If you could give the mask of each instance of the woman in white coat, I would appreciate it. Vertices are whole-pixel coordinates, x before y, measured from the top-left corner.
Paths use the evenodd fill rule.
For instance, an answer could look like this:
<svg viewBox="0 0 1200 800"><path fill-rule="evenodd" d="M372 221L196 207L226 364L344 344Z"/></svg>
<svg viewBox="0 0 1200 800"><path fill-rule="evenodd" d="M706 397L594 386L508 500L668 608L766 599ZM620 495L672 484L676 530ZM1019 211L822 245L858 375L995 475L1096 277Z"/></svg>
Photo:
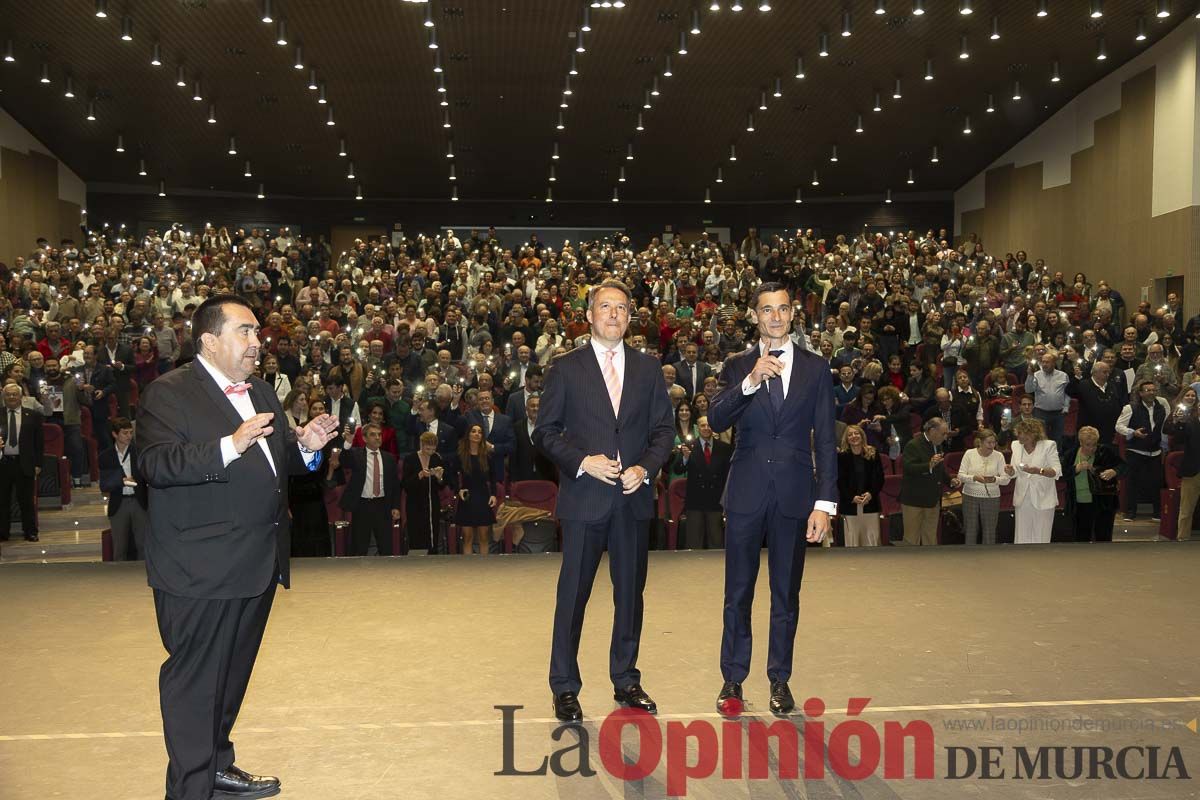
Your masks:
<svg viewBox="0 0 1200 800"><path fill-rule="evenodd" d="M1023 419L1015 426L1015 433L1018 441L1013 444L1010 461L1004 472L1016 478L1013 499L1015 514L1015 543L1050 543L1054 513L1057 503L1056 480L1061 477L1061 467L1056 443L1045 438L1044 427L1039 419Z"/></svg>

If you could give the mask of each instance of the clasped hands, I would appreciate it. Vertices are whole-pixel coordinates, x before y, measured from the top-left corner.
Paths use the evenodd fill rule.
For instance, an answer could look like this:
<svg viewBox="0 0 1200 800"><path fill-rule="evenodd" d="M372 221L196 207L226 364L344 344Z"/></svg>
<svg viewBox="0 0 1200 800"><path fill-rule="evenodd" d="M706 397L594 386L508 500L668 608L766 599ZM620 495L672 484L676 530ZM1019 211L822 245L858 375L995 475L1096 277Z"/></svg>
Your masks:
<svg viewBox="0 0 1200 800"><path fill-rule="evenodd" d="M609 485L615 485L619 479L624 494L632 494L643 482L647 476L646 470L639 465L634 465L622 471L620 461L609 458L602 454L595 454L585 457L580 465L585 473Z"/></svg>

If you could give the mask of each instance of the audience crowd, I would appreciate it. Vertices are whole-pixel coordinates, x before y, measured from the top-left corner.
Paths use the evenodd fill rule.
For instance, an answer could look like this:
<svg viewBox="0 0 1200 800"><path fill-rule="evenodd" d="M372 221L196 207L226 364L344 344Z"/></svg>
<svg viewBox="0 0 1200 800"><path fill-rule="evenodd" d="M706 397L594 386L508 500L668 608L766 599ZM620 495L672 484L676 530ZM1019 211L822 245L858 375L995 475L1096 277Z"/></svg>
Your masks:
<svg viewBox="0 0 1200 800"><path fill-rule="evenodd" d="M1011 500L1018 542L1049 541L1057 507L1067 505L1077 541L1111 540L1114 514L1159 516L1165 459L1174 445L1184 486L1178 534L1186 539L1200 490L1200 314L1189 318L1173 292L1162 306L1128 302L1103 279L1062 271L1022 252L991 253L973 233L956 246L945 229L822 238L809 229L763 239L754 227L734 243L701 236L634 243L624 234L552 248L537 238L505 242L493 229L361 242L337 254L323 237L212 226L193 232L179 226L140 233L108 227L56 246L44 240L0 272L0 371L23 392L23 405L62 427L73 480L82 485L90 474L87 440L109 451L110 486L137 500L137 476L116 467L126 459L140 388L194 357L189 320L196 306L213 293L237 293L251 304L261 321L260 369L293 424L328 411L344 425L320 474L292 479L294 554L329 555L328 501L351 513L348 553L392 552L390 528L401 524L404 548L441 552L450 525L482 553L497 549L498 521L518 520L518 548L538 550L554 545L539 516L508 497L518 482L558 480L553 467L531 444L544 372L558 355L588 342L587 289L610 277L625 282L635 300L626 343L660 359L676 422L675 455L658 480L666 517L678 518L665 498L679 481L678 548L722 547L721 494L731 455L732 433L713 434L705 415L721 384L722 361L754 344L757 334L748 300L759 281L780 281L794 293L794 342L828 362L842 442L839 543L878 545L888 484L897 484L905 544L934 544L947 536L947 511L960 518L966 543L996 543L999 513Z"/></svg>

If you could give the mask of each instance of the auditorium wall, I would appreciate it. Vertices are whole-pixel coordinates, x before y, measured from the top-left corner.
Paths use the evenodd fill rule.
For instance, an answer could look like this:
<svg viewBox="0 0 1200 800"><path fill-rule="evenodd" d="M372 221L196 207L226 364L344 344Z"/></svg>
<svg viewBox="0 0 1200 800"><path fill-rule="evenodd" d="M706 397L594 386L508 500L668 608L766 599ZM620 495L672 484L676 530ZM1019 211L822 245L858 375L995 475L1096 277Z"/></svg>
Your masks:
<svg viewBox="0 0 1200 800"><path fill-rule="evenodd" d="M1024 249L1032 259L1044 258L1049 266L1070 278L1075 272L1084 272L1093 283L1103 276L1133 304L1141 298L1144 287L1151 302L1162 302L1162 277L1184 276L1185 307L1200 311L1200 160L1196 156L1200 143L1197 133L1197 28L1186 22L1150 49L1081 93L1050 119L955 193L955 231L959 238L977 232L990 253L998 255Z"/></svg>
<svg viewBox="0 0 1200 800"><path fill-rule="evenodd" d="M706 226L729 227L740 241L749 225L771 230L810 227L828 233L852 233L869 224L873 229L950 227L954 217L951 193L896 193L892 205L879 198L806 199L804 203L696 204L645 203L505 202L470 201L466 196L460 202L331 199L269 198L259 201L252 195L221 195L170 191L163 199L143 188L138 192L100 185L89 187L88 204L92 225L124 223L138 231L152 225L161 229L177 221L195 230L208 221L240 226L258 221L275 228L288 223L311 235L350 232L357 229L390 233L398 223L406 233L431 233L449 225L459 232L474 227L594 228L625 229L638 243L664 233L668 224L676 230L699 231Z"/></svg>
<svg viewBox="0 0 1200 800"><path fill-rule="evenodd" d="M16 255L29 255L40 236L56 244L64 238L78 238L82 210L86 208L86 188L84 182L4 110L0 108L0 260L11 265Z"/></svg>

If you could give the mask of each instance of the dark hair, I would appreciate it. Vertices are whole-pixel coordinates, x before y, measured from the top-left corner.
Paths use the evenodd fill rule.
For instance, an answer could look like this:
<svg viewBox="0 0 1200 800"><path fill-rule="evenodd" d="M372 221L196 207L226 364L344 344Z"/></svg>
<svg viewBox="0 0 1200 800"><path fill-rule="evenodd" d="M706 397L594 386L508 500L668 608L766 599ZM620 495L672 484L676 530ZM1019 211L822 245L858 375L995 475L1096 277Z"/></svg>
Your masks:
<svg viewBox="0 0 1200 800"><path fill-rule="evenodd" d="M588 292L587 305L589 309L593 306L596 295L602 290L607 289L615 289L620 291L625 295L627 303L632 304L632 295L631 291L627 285L619 280L611 279L607 279L593 288Z"/></svg>
<svg viewBox="0 0 1200 800"><path fill-rule="evenodd" d="M473 423L467 427L466 434L461 437L458 444L457 451L460 466L463 472L477 472L483 474L488 472L489 468L488 460L493 446L487 440L486 434L482 437L478 454L473 458L470 453L470 431L478 427L483 434L483 426L479 423Z"/></svg>
<svg viewBox="0 0 1200 800"><path fill-rule="evenodd" d="M756 309L758 304L758 300L763 293L777 292L782 291L787 293L789 305L793 299L790 289L782 283L776 282L764 282L757 286L751 298L750 309Z"/></svg>
<svg viewBox="0 0 1200 800"><path fill-rule="evenodd" d="M204 333L209 333L215 336L219 336L225 323L225 315L223 307L227 305L240 305L253 313L253 308L246 300L236 295L215 295L205 300L195 311L192 318L192 336L194 348L197 353L202 352L201 338Z"/></svg>
<svg viewBox="0 0 1200 800"><path fill-rule="evenodd" d="M110 427L113 434L116 434L124 430L133 428L132 422L127 418L118 416L111 419Z"/></svg>

